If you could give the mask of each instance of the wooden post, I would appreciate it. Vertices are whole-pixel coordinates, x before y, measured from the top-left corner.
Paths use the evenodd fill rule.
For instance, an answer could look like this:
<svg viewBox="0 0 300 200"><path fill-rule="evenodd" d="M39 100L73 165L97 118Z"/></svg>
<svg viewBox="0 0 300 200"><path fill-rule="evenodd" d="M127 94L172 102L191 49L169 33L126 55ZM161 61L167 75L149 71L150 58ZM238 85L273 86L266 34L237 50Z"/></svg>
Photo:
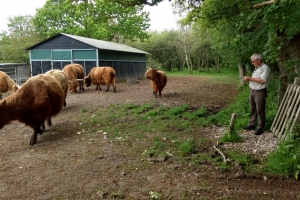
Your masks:
<svg viewBox="0 0 300 200"><path fill-rule="evenodd" d="M297 85L300 86L300 77L296 77L294 80L294 81L293 85Z"/></svg>
<svg viewBox="0 0 300 200"><path fill-rule="evenodd" d="M236 113L233 113L231 118L229 130L228 134L230 137L232 133L234 128L234 125L236 117Z"/></svg>

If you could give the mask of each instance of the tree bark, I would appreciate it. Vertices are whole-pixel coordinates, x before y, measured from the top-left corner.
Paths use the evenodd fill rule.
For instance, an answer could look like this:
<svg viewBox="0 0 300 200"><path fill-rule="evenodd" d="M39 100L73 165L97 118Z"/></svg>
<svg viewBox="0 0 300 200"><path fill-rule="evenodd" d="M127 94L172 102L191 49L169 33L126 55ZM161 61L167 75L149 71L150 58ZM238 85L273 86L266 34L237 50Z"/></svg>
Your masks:
<svg viewBox="0 0 300 200"><path fill-rule="evenodd" d="M243 64L239 62L238 65L239 72L240 78L240 84L242 87L245 83L243 80L243 78L246 74L246 70L244 65Z"/></svg>
<svg viewBox="0 0 300 200"><path fill-rule="evenodd" d="M270 0L265 2L264 2L254 5L253 8L258 8L263 6L272 4L276 2L276 0Z"/></svg>
<svg viewBox="0 0 300 200"><path fill-rule="evenodd" d="M280 78L280 82L278 99L279 104L279 106L287 89L288 83L288 76L284 74L285 75L282 75L278 78Z"/></svg>
<svg viewBox="0 0 300 200"><path fill-rule="evenodd" d="M234 129L234 125L236 117L236 113L233 113L231 119L229 129L228 135L231 136Z"/></svg>
<svg viewBox="0 0 300 200"><path fill-rule="evenodd" d="M297 85L300 86L300 77L296 77L294 80L294 81L293 85Z"/></svg>

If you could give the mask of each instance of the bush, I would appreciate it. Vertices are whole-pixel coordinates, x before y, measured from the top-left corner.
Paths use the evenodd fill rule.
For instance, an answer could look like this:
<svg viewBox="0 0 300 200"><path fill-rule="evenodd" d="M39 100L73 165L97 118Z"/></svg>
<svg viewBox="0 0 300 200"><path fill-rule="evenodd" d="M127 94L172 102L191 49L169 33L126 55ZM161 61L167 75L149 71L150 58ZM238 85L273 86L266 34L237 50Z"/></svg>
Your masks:
<svg viewBox="0 0 300 200"><path fill-rule="evenodd" d="M266 169L271 172L277 174L282 174L288 176L292 176L293 174L295 178L298 179L299 174L300 170L300 139L299 137L297 138L289 138L288 140L280 142L278 148L273 152L268 155L266 165Z"/></svg>

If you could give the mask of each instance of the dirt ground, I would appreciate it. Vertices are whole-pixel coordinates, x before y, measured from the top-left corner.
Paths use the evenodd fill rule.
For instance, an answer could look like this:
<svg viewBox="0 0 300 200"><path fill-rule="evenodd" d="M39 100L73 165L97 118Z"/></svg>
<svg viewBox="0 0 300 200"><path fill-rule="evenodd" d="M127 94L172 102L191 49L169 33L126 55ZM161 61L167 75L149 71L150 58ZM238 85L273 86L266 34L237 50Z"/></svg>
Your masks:
<svg viewBox="0 0 300 200"><path fill-rule="evenodd" d="M77 117L82 109L95 105L107 105L111 103L123 104L128 103L140 104L155 102L160 105L179 105L185 102L197 109L205 105L213 114L226 107L235 97L238 92L236 84L230 84L214 83L207 78L191 76L183 77L169 77L167 85L162 94L162 98L155 99L151 87L149 80L141 80L138 84L118 83L117 88L117 93L113 93L111 88L109 92L101 91L96 91L91 87L74 94L67 94L67 105L57 116L52 119L53 127L46 127L47 131L37 139L37 144L32 146L28 144L33 130L20 122L12 122L0 130L0 199L99 199L151 199L150 190L162 195L162 199L269 199L300 199L300 184L296 180L274 176L246 175L237 175L237 173L223 173L208 164L198 168L191 167L186 163L178 163L171 160L164 162L150 163L128 153L125 146L109 140L102 136L86 132L81 132L81 122L77 122Z"/></svg>

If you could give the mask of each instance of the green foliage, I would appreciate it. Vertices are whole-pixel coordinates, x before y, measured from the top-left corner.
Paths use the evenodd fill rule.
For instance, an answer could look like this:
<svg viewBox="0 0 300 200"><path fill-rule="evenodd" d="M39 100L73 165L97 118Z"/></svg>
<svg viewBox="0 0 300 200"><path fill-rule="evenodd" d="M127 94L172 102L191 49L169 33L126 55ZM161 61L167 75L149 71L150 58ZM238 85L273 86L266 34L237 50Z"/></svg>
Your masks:
<svg viewBox="0 0 300 200"><path fill-rule="evenodd" d="M202 162L210 161L211 159L211 157L209 155L201 153L196 153L198 154L195 154L192 158L193 163L197 165L200 165L204 163Z"/></svg>
<svg viewBox="0 0 300 200"><path fill-rule="evenodd" d="M189 139L187 140L180 145L179 148L181 155L186 156L194 152L195 144L195 143L194 139Z"/></svg>
<svg viewBox="0 0 300 200"><path fill-rule="evenodd" d="M191 120L197 120L198 118L205 117L207 114L207 110L203 107L199 109L194 111L195 112L185 112L183 116Z"/></svg>
<svg viewBox="0 0 300 200"><path fill-rule="evenodd" d="M176 69L181 68L182 64L182 62L180 59L180 54L181 54L180 50L178 34L176 31L164 31L160 33L154 32L149 33L150 35L149 41L146 43L140 44L139 47L140 49L150 53L149 58L151 60L157 61L155 62L159 64L159 67L165 70L169 71L174 68ZM149 63L150 67L153 67L158 68L158 66L151 66L151 63Z"/></svg>
<svg viewBox="0 0 300 200"><path fill-rule="evenodd" d="M199 39L201 31L197 30L193 30L188 26L182 26L179 30L175 31L151 32L149 34L150 36L147 42L142 42L138 41L133 43L129 41L125 44L132 46L150 53L147 57L147 65L150 67L160 68L169 72L173 70L180 71L188 68L187 61L188 61L190 69L188 74L192 74L196 71L190 71L193 69L202 69L202 72L205 66L205 71L213 70L212 67L216 67L216 60L219 59L219 55L213 48L210 40L209 33L204 37Z"/></svg>
<svg viewBox="0 0 300 200"><path fill-rule="evenodd" d="M22 16L8 17L8 31L3 31L5 32L0 33L0 62L13 63L29 63L29 55L26 49L36 43L42 40L42 37L37 33L35 28L32 22L32 16L28 15Z"/></svg>
<svg viewBox="0 0 300 200"><path fill-rule="evenodd" d="M112 194L111 192L109 196L114 199L125 199L125 196L120 192L112 192Z"/></svg>
<svg viewBox="0 0 300 200"><path fill-rule="evenodd" d="M189 107L188 104L184 104L178 107L172 108L168 110L167 111L167 116L171 118L176 118L180 115L181 115L188 110Z"/></svg>
<svg viewBox="0 0 300 200"><path fill-rule="evenodd" d="M200 26L203 32L210 33L213 49L221 56L223 63L227 63L233 65L241 64L242 65L249 64L249 57L254 53L262 53L268 62L275 62L279 61L279 67L281 72L291 75L295 73L291 73L295 68L295 66L299 66L299 53L295 53L297 51L298 41L294 38L298 38L300 34L300 26L296 19L299 19L299 11L300 5L297 0L291 0L276 1L270 5L256 6L262 1L252 1L250 2L241 0L233 1L207 0L202 3L201 7L194 8L188 16L188 19L195 21L195 27ZM291 63L297 63L297 65L293 64Z"/></svg>
<svg viewBox="0 0 300 200"><path fill-rule="evenodd" d="M235 130L230 134L228 133L228 129L227 132L220 138L220 142L243 142L244 139L235 131L237 130Z"/></svg>
<svg viewBox="0 0 300 200"><path fill-rule="evenodd" d="M87 109L86 108L82 108L81 111L83 113L87 112Z"/></svg>
<svg viewBox="0 0 300 200"><path fill-rule="evenodd" d="M237 78L238 73L238 69L234 67L222 67L219 72L217 69L213 68L210 69L210 72L206 71L200 71L196 69L194 69L193 74L195 76L206 76L211 78L215 81L221 82L228 83L238 82L238 76ZM188 69L185 68L179 71L175 69L171 70L173 71L168 71L168 75L173 76L183 76L190 75L190 73Z"/></svg>
<svg viewBox="0 0 300 200"><path fill-rule="evenodd" d="M240 165L245 166L253 164L253 158L247 154L233 151L229 151L228 153L228 157L231 161L232 160L236 163Z"/></svg>
<svg viewBox="0 0 300 200"><path fill-rule="evenodd" d="M47 0L43 8L38 9L34 19L34 23L41 33L45 34L47 38L61 32L76 35L92 38L122 43L126 40L134 40L137 38L143 41L149 37L146 31L150 27L148 13L142 11L143 6L129 7L124 7L118 3L109 0L97 1L99 0L88 1L66 0L55 1L53 0Z"/></svg>
<svg viewBox="0 0 300 200"><path fill-rule="evenodd" d="M299 134L294 138L289 138L288 140L280 142L277 149L273 152L268 155L266 165L267 170L268 170L273 173L278 174L282 174L288 176L294 176L296 180L297 179L298 179L300 171L300 141Z"/></svg>

